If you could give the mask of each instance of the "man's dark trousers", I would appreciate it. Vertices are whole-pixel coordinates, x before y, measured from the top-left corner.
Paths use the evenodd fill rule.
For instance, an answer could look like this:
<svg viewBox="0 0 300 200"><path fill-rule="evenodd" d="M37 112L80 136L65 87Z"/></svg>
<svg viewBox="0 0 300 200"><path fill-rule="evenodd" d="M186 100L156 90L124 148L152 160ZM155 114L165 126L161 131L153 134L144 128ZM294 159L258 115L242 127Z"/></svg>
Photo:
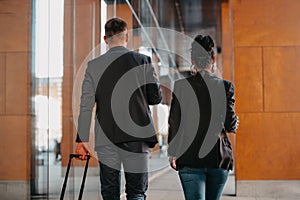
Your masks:
<svg viewBox="0 0 300 200"><path fill-rule="evenodd" d="M145 193L148 187L148 172L147 174L148 166L148 145L143 142L127 142L114 145L108 145L97 148L98 157L100 166L101 193L104 200L120 200L121 167L122 163L125 176L126 184L125 189L127 200L146 200L146 195Z"/></svg>

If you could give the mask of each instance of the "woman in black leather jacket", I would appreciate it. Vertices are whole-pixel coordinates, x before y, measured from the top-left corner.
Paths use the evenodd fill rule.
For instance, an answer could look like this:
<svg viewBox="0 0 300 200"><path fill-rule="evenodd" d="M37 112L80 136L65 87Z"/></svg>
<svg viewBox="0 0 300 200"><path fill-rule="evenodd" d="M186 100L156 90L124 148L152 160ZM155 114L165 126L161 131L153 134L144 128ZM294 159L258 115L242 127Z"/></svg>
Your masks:
<svg viewBox="0 0 300 200"><path fill-rule="evenodd" d="M168 151L170 164L173 168L179 171L179 175L186 200L196 200L200 199L213 200L219 200L228 176L228 171L231 167L224 169L219 167L219 163L220 155L217 140L219 135L222 131L228 133L235 133L238 125L238 118L235 113L234 106L235 101L234 94L234 88L232 83L217 77L212 74L212 69L216 59L213 51L214 43L210 36L206 36L198 35L192 44L191 59L193 66L193 75L187 78L179 80L175 82L169 120L169 135L168 139L169 147ZM226 142L229 146L230 144L227 138Z"/></svg>

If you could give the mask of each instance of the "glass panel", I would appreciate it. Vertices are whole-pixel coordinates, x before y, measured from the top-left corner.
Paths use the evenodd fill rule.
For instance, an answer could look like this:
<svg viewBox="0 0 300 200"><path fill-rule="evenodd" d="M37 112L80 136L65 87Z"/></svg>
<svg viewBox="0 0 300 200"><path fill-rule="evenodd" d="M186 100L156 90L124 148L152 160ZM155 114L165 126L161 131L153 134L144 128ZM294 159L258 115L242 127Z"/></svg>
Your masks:
<svg viewBox="0 0 300 200"><path fill-rule="evenodd" d="M32 181L31 182L31 190L32 196L47 196L51 193L56 193L59 185L55 182L52 182L52 177L57 177L61 170L60 163L60 144L62 133L62 111L61 113L62 97L63 57L63 28L64 0L33 0L33 11L32 52L32 83L32 110L33 108L32 127L33 136L32 143L32 150L33 154L31 164L32 167L31 172Z"/></svg>

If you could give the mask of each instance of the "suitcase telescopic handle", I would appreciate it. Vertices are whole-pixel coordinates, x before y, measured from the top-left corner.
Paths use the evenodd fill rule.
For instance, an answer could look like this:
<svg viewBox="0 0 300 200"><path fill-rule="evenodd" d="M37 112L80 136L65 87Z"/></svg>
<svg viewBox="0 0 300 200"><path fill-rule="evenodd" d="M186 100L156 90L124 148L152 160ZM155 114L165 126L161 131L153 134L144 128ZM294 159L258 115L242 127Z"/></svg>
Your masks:
<svg viewBox="0 0 300 200"><path fill-rule="evenodd" d="M70 154L69 160L66 173L65 178L63 185L63 187L61 193L60 200L63 200L67 184L70 168L71 164L71 160L74 158L78 158L83 155L79 154ZM88 165L89 161L91 156L88 154L84 156L88 157L87 158L85 167L84 172L84 173L81 185L79 196L78 198L79 200L82 199L83 192L84 188L85 181L87 173Z"/></svg>

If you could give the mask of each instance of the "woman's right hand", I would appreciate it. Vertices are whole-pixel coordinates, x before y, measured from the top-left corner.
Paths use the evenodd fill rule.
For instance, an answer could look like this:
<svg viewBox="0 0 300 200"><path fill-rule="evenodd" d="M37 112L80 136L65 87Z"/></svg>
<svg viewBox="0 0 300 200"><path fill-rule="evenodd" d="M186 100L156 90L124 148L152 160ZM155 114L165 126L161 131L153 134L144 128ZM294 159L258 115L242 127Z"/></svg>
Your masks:
<svg viewBox="0 0 300 200"><path fill-rule="evenodd" d="M176 157L169 156L169 162L171 167L175 170L177 170L176 161Z"/></svg>

